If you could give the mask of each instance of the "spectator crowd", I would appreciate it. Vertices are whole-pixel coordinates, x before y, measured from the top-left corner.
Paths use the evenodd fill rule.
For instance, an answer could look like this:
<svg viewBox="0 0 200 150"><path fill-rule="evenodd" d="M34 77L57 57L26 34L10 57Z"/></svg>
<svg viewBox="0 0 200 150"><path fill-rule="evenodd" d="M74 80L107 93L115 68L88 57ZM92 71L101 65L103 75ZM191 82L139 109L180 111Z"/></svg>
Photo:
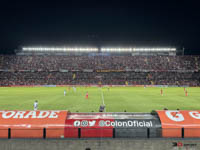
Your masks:
<svg viewBox="0 0 200 150"><path fill-rule="evenodd" d="M177 85L200 86L200 56L33 56L0 55L0 86L21 85L62 85L75 84L79 85L90 84L98 84L121 85L127 84L140 85Z"/></svg>

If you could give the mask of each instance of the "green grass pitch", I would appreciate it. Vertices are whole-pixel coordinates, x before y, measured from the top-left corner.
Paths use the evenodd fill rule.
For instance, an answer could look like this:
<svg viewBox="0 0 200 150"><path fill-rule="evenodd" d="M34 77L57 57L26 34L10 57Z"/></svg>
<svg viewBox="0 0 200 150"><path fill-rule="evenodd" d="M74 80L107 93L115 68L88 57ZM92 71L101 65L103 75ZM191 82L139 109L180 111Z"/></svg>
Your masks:
<svg viewBox="0 0 200 150"><path fill-rule="evenodd" d="M172 88L163 88L163 96L161 96L160 91L161 88L151 87L144 88L142 87L111 87L109 91L106 87L102 88L96 87L77 87L77 91L75 92L67 87L26 87L28 88L20 87L0 87L0 110L33 110L33 104L36 99L39 103L39 110L69 110L72 112L93 112L91 111L98 112L100 106L103 102L103 98L106 106L106 112L122 112L125 110L128 112L150 112L153 110L162 110L163 108L167 108L173 110L178 108L182 110L200 110L200 88L196 88L192 87L187 88L188 96L185 97L184 88L180 87ZM89 94L89 99L85 99L85 97L87 90ZM64 89L68 90L66 96L64 96Z"/></svg>

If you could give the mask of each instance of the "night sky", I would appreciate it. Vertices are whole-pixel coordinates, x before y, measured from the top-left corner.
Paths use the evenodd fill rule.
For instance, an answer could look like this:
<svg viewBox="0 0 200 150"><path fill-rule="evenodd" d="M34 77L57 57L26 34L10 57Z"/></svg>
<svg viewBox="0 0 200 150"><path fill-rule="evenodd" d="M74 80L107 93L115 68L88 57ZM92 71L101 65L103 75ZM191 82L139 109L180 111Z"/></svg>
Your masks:
<svg viewBox="0 0 200 150"><path fill-rule="evenodd" d="M106 44L115 46L116 45L159 46L174 46L180 48L185 48L186 54L200 54L200 11L198 1L189 0L187 1L177 1L179 0L154 2L150 1L137 1L139 2L120 0L110 0L104 1L100 0L86 1L84 0L80 1L74 0L63 3L58 1L53 2L25 1L17 0L19 1L1 2L0 7L0 53L9 53L20 46L49 46L76 45L95 45L100 46Z"/></svg>

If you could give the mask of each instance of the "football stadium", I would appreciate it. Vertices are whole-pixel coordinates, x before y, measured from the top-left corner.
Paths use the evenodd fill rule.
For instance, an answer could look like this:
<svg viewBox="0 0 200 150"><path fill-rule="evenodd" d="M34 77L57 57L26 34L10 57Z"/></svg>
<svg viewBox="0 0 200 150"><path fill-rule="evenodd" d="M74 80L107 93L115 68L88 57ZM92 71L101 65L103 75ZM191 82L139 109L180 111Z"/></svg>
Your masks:
<svg viewBox="0 0 200 150"><path fill-rule="evenodd" d="M200 64L200 56L176 56L176 48L163 48L155 47L147 48L127 47L123 48L117 47L103 47L99 49L96 47L23 47L18 50L16 55L1 56L0 80L1 90L1 103L0 108L3 110L29 110L33 109L33 104L36 99L39 103L39 110L68 110L72 112L98 112L101 105L105 105L105 111L110 112L150 112L153 110L161 110L165 108L173 110L179 109L188 110L194 110L199 108L199 98L200 72L199 74ZM85 97L88 93L88 98Z"/></svg>
<svg viewBox="0 0 200 150"><path fill-rule="evenodd" d="M200 150L200 37L200 10L198 1L146 1L124 0L91 0L42 1L28 0L9 1L3 0L0 5L0 150Z"/></svg>
<svg viewBox="0 0 200 150"><path fill-rule="evenodd" d="M1 93L0 100L0 129L2 139L9 139L14 142L6 141L6 145L10 142L12 146L23 144L23 139L29 139L25 144L28 148L32 139L43 146L48 145L52 145L52 141L61 143L62 147L66 147L76 149L111 149L108 145L118 145L112 149L124 149L125 145L130 144L126 149L134 148L137 149L165 149L182 148L195 149L200 147L196 144L200 135L199 121L200 117L200 102L200 57L196 55L180 55L179 50L173 47L135 47L131 46L123 47L69 47L65 46L61 47L22 47L16 50L16 55L0 55L0 89ZM44 144L40 139L46 139ZM146 143L146 148L142 143ZM102 143L102 147L97 145Z"/></svg>

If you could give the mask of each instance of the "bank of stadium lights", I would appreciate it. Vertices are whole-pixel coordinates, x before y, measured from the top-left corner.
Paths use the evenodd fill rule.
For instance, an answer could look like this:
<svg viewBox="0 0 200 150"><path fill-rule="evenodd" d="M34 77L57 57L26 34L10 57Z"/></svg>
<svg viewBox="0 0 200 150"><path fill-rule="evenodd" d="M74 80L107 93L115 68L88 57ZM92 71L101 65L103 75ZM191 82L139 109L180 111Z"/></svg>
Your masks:
<svg viewBox="0 0 200 150"><path fill-rule="evenodd" d="M101 51L104 52L131 52L132 50L132 48L101 48Z"/></svg>
<svg viewBox="0 0 200 150"><path fill-rule="evenodd" d="M76 52L97 52L98 50L98 48L90 47L24 47L23 46L22 51L28 51L43 52L48 51L52 52L50 51L55 52L65 52L69 51Z"/></svg>
<svg viewBox="0 0 200 150"><path fill-rule="evenodd" d="M157 52L158 51L163 52L167 51L165 52L176 51L176 48L134 48L132 49L133 53L135 50L136 52L139 51L146 51Z"/></svg>
<svg viewBox="0 0 200 150"><path fill-rule="evenodd" d="M27 51L43 52L47 51L48 52L80 52L98 52L98 48L92 47L24 47L23 46L22 51ZM176 48L144 48L136 47L138 48L130 47L126 48L120 47L102 47L101 50L101 52L175 52L176 50Z"/></svg>
<svg viewBox="0 0 200 150"><path fill-rule="evenodd" d="M175 52L176 50L176 48L101 48L101 51L104 52Z"/></svg>

